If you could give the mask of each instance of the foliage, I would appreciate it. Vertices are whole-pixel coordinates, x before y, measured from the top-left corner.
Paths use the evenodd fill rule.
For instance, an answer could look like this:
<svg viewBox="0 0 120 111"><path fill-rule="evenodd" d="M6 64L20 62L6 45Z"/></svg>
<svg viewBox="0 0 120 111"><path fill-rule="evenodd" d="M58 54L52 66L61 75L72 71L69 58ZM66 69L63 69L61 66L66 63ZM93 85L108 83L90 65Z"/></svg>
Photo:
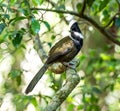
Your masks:
<svg viewBox="0 0 120 111"><path fill-rule="evenodd" d="M22 65L24 61L28 61L27 54L29 54L30 50L35 51L34 48L35 44L34 41L39 32L41 41L43 47L45 47L46 53L54 43L63 36L61 32L65 30L68 25L65 13L67 13L74 17L80 24L81 29L85 37L84 42L84 46L82 50L82 53L77 56L80 62L80 64L77 69L77 72L80 73L81 81L77 87L65 101L57 110L66 111L100 111L104 109L106 111L120 111L119 95L120 91L120 77L119 73L120 69L120 46L120 37L119 39L120 31L120 0L83 0L83 2L80 0L76 1L68 0L30 0L0 0L0 68L1 66L0 74L0 78L2 78L0 88L0 101L1 109L3 109L5 103L5 99L6 95L10 93L12 96L11 101L16 111L23 111L27 109L32 105L36 111L43 110L44 108L49 102L55 93L61 88L64 81L66 77L65 73L61 75L55 75L54 77L52 72L48 70L47 73L50 75L47 75L48 78L46 83L47 89L42 89L40 93L33 96L28 96L23 94L24 87L29 83L26 81L24 73L31 71L31 67L34 68L33 64L29 69L26 63L25 70ZM9 104L6 110L10 110ZM114 97L114 92L118 96ZM35 7L44 7L37 9ZM32 44L32 48L28 49ZM34 57L34 61L38 62L37 61ZM114 101L110 99L115 98ZM77 13L79 16L74 15ZM70 13L72 9L73 13ZM42 93L42 90L46 92ZM71 9L70 12L67 10ZM2 66L7 65L4 67ZM29 76L28 74L25 75Z"/></svg>

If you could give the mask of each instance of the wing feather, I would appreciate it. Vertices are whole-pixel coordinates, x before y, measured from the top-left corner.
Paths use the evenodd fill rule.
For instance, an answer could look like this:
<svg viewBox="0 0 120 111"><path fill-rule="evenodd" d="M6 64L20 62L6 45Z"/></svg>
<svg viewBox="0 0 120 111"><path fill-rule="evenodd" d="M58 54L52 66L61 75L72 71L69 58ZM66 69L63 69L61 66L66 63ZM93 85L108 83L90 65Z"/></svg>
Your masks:
<svg viewBox="0 0 120 111"><path fill-rule="evenodd" d="M51 63L56 61L57 63L57 59L59 62L59 58L62 56L66 55L71 52L72 49L70 48L73 47L74 43L73 42L69 37L66 37L62 39L54 45L51 49L49 53L49 56L47 60L48 60L47 63Z"/></svg>

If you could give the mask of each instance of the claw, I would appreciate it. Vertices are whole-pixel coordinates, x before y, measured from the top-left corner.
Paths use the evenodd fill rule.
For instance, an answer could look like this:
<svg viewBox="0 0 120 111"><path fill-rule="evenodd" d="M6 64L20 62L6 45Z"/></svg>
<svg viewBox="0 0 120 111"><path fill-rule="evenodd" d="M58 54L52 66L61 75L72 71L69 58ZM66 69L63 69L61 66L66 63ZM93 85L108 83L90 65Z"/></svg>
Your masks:
<svg viewBox="0 0 120 111"><path fill-rule="evenodd" d="M63 66L64 65L67 67L72 69L76 71L76 66L75 62L71 62L73 61L69 62L63 62Z"/></svg>

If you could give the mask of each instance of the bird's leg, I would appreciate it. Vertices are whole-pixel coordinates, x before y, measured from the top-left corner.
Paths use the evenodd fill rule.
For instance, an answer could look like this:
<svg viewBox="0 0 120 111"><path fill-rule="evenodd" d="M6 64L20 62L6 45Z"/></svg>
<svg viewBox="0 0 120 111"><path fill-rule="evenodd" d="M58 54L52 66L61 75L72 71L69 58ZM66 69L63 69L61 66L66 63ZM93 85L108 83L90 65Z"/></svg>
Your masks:
<svg viewBox="0 0 120 111"><path fill-rule="evenodd" d="M63 62L63 65L67 66L67 67L72 69L76 71L76 66L75 62L71 61L69 62Z"/></svg>

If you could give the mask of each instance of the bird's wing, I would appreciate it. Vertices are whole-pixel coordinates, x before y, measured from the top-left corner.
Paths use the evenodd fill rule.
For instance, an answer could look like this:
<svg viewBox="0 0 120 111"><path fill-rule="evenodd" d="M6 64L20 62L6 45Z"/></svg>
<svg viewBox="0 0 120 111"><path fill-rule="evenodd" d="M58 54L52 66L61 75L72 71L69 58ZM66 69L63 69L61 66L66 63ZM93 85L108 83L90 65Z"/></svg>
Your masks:
<svg viewBox="0 0 120 111"><path fill-rule="evenodd" d="M68 37L66 37L62 39L54 45L51 49L49 53L49 56L47 60L47 63L57 62L58 59L62 56L67 55L70 51L71 53L71 46L72 48L74 44L73 41Z"/></svg>
<svg viewBox="0 0 120 111"><path fill-rule="evenodd" d="M52 55L48 57L47 62L49 64L54 62L58 62L59 58L62 56L66 55L72 51L70 50L72 49L68 48L67 49L61 52L57 52Z"/></svg>
<svg viewBox="0 0 120 111"><path fill-rule="evenodd" d="M70 45L72 41L70 37L66 36L68 37L65 37L59 41L53 46L49 52L49 56L54 55L52 54L58 52L58 50L63 50L64 47L66 49L68 45L69 47L69 43ZM64 45L66 46L63 46Z"/></svg>

